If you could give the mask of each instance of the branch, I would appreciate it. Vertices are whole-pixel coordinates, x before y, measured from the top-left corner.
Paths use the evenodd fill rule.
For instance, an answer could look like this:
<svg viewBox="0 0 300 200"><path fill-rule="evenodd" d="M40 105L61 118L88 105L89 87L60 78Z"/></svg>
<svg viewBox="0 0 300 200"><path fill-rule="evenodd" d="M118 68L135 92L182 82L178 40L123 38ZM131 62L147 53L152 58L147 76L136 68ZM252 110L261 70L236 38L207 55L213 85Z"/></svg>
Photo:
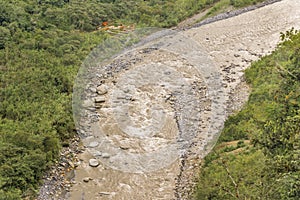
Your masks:
<svg viewBox="0 0 300 200"><path fill-rule="evenodd" d="M221 186L221 189L226 192L234 198L237 198L236 195L234 195L228 188L227 190L225 186Z"/></svg>
<svg viewBox="0 0 300 200"><path fill-rule="evenodd" d="M287 72L289 75L296 79L297 79L297 77L289 71L281 66L278 62L276 62L276 66L280 69L279 70Z"/></svg>
<svg viewBox="0 0 300 200"><path fill-rule="evenodd" d="M228 176L233 184L235 188L236 194L237 195L233 195L235 198L240 199L240 193L239 195L238 185L235 181L231 175L231 174L227 166L226 165L224 160L222 158L221 163L222 165L226 171ZM233 194L231 193L229 192L229 194Z"/></svg>

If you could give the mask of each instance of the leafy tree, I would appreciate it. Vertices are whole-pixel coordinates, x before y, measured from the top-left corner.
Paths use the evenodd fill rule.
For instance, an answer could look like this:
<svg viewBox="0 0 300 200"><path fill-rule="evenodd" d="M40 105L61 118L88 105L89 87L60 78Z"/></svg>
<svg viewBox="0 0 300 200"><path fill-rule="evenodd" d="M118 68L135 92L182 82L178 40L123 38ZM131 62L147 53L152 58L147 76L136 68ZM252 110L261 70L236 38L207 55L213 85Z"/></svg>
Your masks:
<svg viewBox="0 0 300 200"><path fill-rule="evenodd" d="M6 48L5 47L5 45L8 40L9 42L10 36L10 32L7 28L3 27L0 26L0 49Z"/></svg>

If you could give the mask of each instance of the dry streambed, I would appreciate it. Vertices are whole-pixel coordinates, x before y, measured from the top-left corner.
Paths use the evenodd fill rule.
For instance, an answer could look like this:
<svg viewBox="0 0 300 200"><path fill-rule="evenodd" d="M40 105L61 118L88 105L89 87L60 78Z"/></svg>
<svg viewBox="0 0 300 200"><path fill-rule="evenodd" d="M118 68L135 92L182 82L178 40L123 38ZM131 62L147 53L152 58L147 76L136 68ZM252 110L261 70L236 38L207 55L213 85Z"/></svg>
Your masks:
<svg viewBox="0 0 300 200"><path fill-rule="evenodd" d="M247 98L248 90L243 80L243 72L252 62L269 53L274 49L279 40L280 32L285 31L293 27L300 29L300 0L284 0L231 18L183 31L163 31L132 48L122 52L113 58L87 68L84 84L83 100L80 116L76 118L78 127L81 133L84 150L78 157L77 167L68 193L62 199L188 199L200 161L213 145L228 113L240 108Z"/></svg>

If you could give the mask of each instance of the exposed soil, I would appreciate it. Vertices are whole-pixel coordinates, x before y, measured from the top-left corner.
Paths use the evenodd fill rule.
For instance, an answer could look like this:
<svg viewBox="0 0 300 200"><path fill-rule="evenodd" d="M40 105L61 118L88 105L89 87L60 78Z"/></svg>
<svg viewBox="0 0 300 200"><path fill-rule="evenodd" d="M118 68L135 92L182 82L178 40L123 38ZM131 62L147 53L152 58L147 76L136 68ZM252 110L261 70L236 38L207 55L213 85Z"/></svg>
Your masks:
<svg viewBox="0 0 300 200"><path fill-rule="evenodd" d="M114 61L116 67L92 73L103 75L110 72L106 77L91 76L88 98L96 98L101 104L90 110L84 123L88 124L90 130L81 130L83 144L86 148L79 154L75 160L76 164L74 172L74 177L70 177L68 190L66 195L59 195L63 188L55 191L49 191L46 183L42 188L39 199L114 199L118 200L123 199L156 199L176 199L180 200L189 199L198 170L200 161L212 147L227 116L241 107L247 99L249 90L243 79L244 70L261 57L271 53L279 42L280 33L293 28L300 29L300 0L283 0L251 11L235 14L226 19L217 21L212 20L209 24L201 23L192 28L177 32L173 37L169 35L160 37L152 43L147 43L141 47L141 51L135 51L120 57ZM130 164L143 158L132 157L132 162L122 164L124 156L151 153L165 148L164 152L136 164ZM161 155L167 155L167 159L153 160L154 168L151 164L143 165L154 157L159 159ZM145 52L147 48L160 44L160 48ZM90 159L97 159L96 167L90 166ZM151 76L164 68L163 76ZM110 146L101 142L106 140L118 147ZM177 80L184 80L185 87L181 87ZM174 144L181 150L167 149ZM97 89L100 81L105 82L104 86ZM126 88L127 84L139 89ZM124 108L129 115L125 117ZM152 81L161 85L152 85ZM122 108L121 114L117 108ZM148 112L146 108L155 111ZM122 78L128 76L133 79ZM158 113L161 109L165 113ZM104 128L99 132L99 127ZM68 162L68 166L74 164Z"/></svg>

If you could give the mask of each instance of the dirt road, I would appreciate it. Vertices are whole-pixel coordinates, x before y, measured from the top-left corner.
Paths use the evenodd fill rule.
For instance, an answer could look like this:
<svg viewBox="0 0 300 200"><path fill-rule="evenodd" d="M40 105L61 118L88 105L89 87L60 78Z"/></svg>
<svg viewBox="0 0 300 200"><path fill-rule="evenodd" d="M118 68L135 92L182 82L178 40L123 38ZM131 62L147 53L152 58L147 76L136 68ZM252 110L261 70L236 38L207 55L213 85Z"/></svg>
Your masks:
<svg viewBox="0 0 300 200"><path fill-rule="evenodd" d="M97 106L90 101L84 102L97 108L90 109L87 121L90 131L83 132L83 144L88 148L78 157L82 160L75 171L74 184L67 196L69 200L96 199L136 200L181 199L187 199L201 158L209 151L218 135L228 114L240 108L247 98L248 90L243 80L243 72L252 62L273 51L279 40L280 33L293 28L300 29L300 0L285 0L227 19L156 38L131 51L127 51L116 58L108 65L112 68L102 68L92 73L100 75L92 78L89 86L90 92L87 97L96 101Z"/></svg>

